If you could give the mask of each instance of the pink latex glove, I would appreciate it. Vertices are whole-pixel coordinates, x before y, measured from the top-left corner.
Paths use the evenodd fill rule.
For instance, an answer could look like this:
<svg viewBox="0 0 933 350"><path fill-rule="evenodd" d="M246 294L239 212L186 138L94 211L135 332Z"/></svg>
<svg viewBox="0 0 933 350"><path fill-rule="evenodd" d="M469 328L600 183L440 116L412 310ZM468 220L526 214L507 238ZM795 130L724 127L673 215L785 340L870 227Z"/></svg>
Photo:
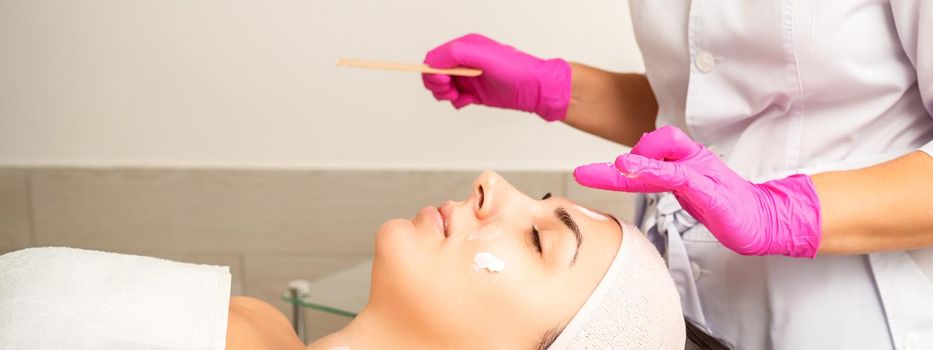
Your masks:
<svg viewBox="0 0 933 350"><path fill-rule="evenodd" d="M666 126L643 136L629 154L623 154L617 157L614 163L599 163L584 165L575 169L574 176L578 183L585 186L618 191L650 193L655 192L672 192L684 209L705 226L727 248L744 255L770 255L779 254L797 257L814 257L817 253L821 238L821 221L819 201L812 181L809 176L801 174L757 184L746 180L734 172L712 152L675 127Z"/></svg>
<svg viewBox="0 0 933 350"><path fill-rule="evenodd" d="M424 63L435 68L450 68L460 66L481 69L484 73L477 77L465 77L436 74L423 74L424 85L439 100L449 100L455 108L459 109L472 103L536 113L548 121L564 120L569 103L571 86L571 68L568 63L561 59L543 60L522 52L510 46L504 45L479 34L469 34L443 44L427 53Z"/></svg>

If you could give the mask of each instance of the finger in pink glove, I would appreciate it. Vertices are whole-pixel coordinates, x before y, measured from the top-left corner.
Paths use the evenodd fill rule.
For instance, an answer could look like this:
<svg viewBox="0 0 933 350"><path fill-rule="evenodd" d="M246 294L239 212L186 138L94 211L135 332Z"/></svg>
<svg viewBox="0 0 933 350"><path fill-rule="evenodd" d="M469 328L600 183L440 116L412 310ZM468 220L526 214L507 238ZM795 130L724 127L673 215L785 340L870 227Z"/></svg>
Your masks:
<svg viewBox="0 0 933 350"><path fill-rule="evenodd" d="M684 209L707 227L723 245L743 255L768 255L781 254L796 257L815 257L821 238L821 222L819 201L812 181L808 175L799 174L758 184L746 180L732 170L714 154L675 127L666 126L643 136L630 153L621 155L612 163L597 163L580 166L574 172L574 177L581 185L608 190L645 193L660 192L672 192Z"/></svg>
<svg viewBox="0 0 933 350"><path fill-rule="evenodd" d="M422 79L425 87L439 100L448 100L457 109L473 103L490 106L518 110L535 113L548 121L564 120L569 103L571 86L571 68L568 63L561 59L543 60L478 34L469 34L450 41L428 52L423 62L434 68L449 68L461 66L481 69L484 73L477 77L464 77L439 74L423 74Z"/></svg>

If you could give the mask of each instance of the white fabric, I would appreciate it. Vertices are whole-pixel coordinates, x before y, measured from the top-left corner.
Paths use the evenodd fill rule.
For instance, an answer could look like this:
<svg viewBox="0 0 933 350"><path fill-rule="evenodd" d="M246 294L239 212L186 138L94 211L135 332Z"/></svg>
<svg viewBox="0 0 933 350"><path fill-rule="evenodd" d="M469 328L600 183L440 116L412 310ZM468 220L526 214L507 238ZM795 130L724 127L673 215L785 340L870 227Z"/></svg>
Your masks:
<svg viewBox="0 0 933 350"><path fill-rule="evenodd" d="M918 150L933 153L933 0L903 0L800 1L796 0L727 1L696 0L686 1L629 0L635 32L646 66L646 73L659 103L658 125L674 124L717 152L735 171L756 182L798 173L812 173L869 166ZM850 256L822 256L809 260L780 257L742 257L722 247L703 225L683 225L689 216L673 201L674 209L657 206L664 196L649 196L641 218L644 232L665 252L688 315L703 320L712 331L742 349L933 349L933 258L933 249Z"/></svg>
<svg viewBox="0 0 933 350"><path fill-rule="evenodd" d="M582 307L564 329L549 349L621 349L644 350L684 350L686 336L684 320L675 286L657 250L636 227L624 224L622 242L617 254L603 278Z"/></svg>
<svg viewBox="0 0 933 350"><path fill-rule="evenodd" d="M227 267L187 264L153 258L68 248L31 248L0 255L0 349L189 349L222 350L225 344L231 278Z"/></svg>
<svg viewBox="0 0 933 350"><path fill-rule="evenodd" d="M917 86L926 110L933 116L933 2L922 0L892 0L891 5L893 16L895 20L895 27L906 55L917 73ZM920 149L933 157L933 141L929 141Z"/></svg>
<svg viewBox="0 0 933 350"><path fill-rule="evenodd" d="M663 1L629 0L638 43L644 57L646 73L659 104L658 126L670 124L680 127L697 140L719 151L731 167L748 179L770 179L778 173L887 154L905 153L933 147L933 37L933 4L923 0L856 0L841 2L778 0L728 2L704 0L688 1ZM712 68L703 57L714 56Z"/></svg>

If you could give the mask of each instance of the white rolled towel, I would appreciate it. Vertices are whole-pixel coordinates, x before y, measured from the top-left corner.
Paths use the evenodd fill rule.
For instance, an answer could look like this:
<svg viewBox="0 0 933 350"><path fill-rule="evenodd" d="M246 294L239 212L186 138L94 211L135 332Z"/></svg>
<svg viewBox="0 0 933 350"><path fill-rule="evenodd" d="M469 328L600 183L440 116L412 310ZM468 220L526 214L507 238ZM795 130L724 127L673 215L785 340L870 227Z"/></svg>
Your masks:
<svg viewBox="0 0 933 350"><path fill-rule="evenodd" d="M188 264L149 257L67 248L48 247L19 250L0 256L0 349L224 349L228 314L231 278L228 267Z"/></svg>

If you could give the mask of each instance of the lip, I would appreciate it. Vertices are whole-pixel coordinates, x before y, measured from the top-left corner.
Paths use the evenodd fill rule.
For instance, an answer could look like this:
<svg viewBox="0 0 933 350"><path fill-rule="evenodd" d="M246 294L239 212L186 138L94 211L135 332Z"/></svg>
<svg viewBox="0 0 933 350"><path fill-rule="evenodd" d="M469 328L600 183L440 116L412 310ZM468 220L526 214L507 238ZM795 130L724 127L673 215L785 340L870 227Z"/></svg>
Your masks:
<svg viewBox="0 0 933 350"><path fill-rule="evenodd" d="M452 203L449 201L438 207L438 211L442 218L443 230L445 237L450 237L449 229L452 218L452 214L454 209Z"/></svg>
<svg viewBox="0 0 933 350"><path fill-rule="evenodd" d="M445 239L448 236L446 228L446 221L442 211L435 207L431 206L427 206L422 209L421 213L434 223L440 233L444 235Z"/></svg>

